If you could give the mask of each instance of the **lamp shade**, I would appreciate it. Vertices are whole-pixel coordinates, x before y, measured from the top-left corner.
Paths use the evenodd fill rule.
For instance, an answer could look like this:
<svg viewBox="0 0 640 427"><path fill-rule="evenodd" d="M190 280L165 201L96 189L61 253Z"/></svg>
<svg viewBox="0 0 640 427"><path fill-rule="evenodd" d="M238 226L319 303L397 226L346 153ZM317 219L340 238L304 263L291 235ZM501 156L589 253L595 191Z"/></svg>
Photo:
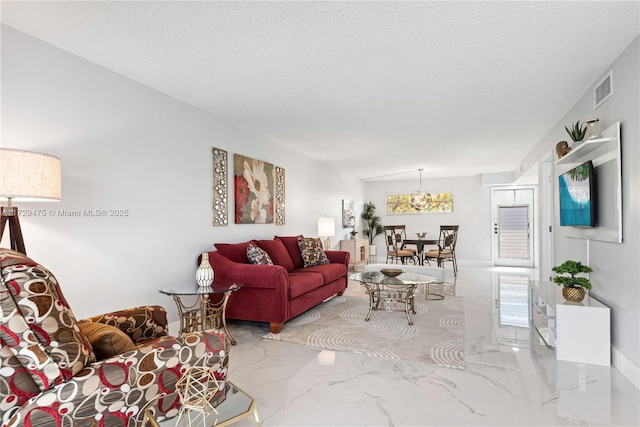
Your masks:
<svg viewBox="0 0 640 427"><path fill-rule="evenodd" d="M335 236L335 219L331 217L319 217L318 220L318 236L325 236L323 237Z"/></svg>
<svg viewBox="0 0 640 427"><path fill-rule="evenodd" d="M57 157L40 153L14 149L0 148L0 198L28 201L61 200L61 160Z"/></svg>

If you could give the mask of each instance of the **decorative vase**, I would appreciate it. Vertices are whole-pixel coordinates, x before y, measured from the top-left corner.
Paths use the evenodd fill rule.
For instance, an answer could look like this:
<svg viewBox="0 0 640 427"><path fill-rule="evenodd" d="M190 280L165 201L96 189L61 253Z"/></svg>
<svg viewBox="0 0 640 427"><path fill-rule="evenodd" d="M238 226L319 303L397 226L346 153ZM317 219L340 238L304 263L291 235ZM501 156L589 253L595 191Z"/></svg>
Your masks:
<svg viewBox="0 0 640 427"><path fill-rule="evenodd" d="M580 287L563 287L562 290L563 297L570 302L581 302L585 296L585 292L584 288Z"/></svg>
<svg viewBox="0 0 640 427"><path fill-rule="evenodd" d="M213 283L214 279L214 271L209 263L208 258L208 253L203 253L201 258L201 262L196 272L196 280L197 284L201 287L209 287Z"/></svg>

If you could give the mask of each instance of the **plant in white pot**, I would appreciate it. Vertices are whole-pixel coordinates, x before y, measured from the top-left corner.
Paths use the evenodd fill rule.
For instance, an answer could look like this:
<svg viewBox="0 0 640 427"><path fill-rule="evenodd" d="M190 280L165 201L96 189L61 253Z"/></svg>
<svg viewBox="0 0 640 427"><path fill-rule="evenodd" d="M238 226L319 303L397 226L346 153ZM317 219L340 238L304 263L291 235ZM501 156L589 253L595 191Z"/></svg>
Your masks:
<svg viewBox="0 0 640 427"><path fill-rule="evenodd" d="M368 202L364 204L363 211L360 218L364 221L363 231L363 235L369 239L369 252L371 256L376 256L376 247L373 243L376 236L384 232L384 229L381 223L381 218L375 214L376 207L373 202Z"/></svg>
<svg viewBox="0 0 640 427"><path fill-rule="evenodd" d="M592 287L589 279L585 277L576 276L582 273L588 273L594 271L588 266L584 265L580 262L572 260L567 260L561 264L552 268L552 271L559 274L553 277L553 282L563 287L562 292L565 299L572 302L579 302L583 300L585 295L584 289L589 289Z"/></svg>
<svg viewBox="0 0 640 427"><path fill-rule="evenodd" d="M578 144L583 141L586 135L587 129L586 124L581 124L579 119L576 123L572 123L571 128L564 127L567 133L568 133L574 143L574 144Z"/></svg>

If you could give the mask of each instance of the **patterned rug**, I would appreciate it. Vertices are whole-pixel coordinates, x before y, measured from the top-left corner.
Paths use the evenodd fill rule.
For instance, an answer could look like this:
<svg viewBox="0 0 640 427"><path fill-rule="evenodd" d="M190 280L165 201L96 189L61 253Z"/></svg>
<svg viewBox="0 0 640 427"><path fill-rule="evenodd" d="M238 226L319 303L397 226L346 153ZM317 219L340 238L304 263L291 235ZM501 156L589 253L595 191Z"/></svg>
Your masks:
<svg viewBox="0 0 640 427"><path fill-rule="evenodd" d="M464 369L464 349L463 345L464 325L463 298L448 295L442 300L424 300L424 294L417 293L415 304L416 314L410 314L414 324L409 326L403 308L393 311L379 310L373 312L369 321L364 320L368 311L368 296L361 290L359 285L350 285L345 295L332 298L286 323L282 331L278 334L267 333L263 338L277 341L300 344L325 349L350 352L385 358L432 364L452 368Z"/></svg>

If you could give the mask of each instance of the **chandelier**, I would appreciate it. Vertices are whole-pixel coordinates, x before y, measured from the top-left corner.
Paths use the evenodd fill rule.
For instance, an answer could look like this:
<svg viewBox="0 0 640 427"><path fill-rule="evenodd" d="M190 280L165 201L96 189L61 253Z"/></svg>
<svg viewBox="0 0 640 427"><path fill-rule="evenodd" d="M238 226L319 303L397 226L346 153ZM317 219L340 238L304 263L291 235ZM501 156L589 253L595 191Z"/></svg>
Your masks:
<svg viewBox="0 0 640 427"><path fill-rule="evenodd" d="M413 208L419 211L421 211L429 204L430 194L422 190L422 173L423 169L421 168L419 169L420 177L420 185L419 189L413 192L410 197L410 203Z"/></svg>

